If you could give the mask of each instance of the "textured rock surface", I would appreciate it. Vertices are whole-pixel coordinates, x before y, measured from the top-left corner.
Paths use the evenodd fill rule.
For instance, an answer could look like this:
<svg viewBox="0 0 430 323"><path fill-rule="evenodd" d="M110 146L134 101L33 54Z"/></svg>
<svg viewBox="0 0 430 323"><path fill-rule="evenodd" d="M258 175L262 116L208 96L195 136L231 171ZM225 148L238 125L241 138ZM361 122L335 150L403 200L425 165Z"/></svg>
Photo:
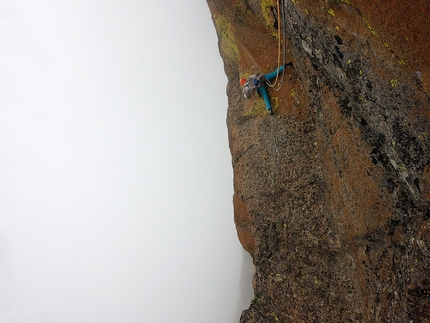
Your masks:
<svg viewBox="0 0 430 323"><path fill-rule="evenodd" d="M246 100L242 98L238 80L254 72L269 72L277 67L276 0L207 0L218 34L220 51L228 78L227 92L229 100L227 120L234 173L234 195L235 221L240 242L253 258L256 269L253 285L255 297L250 306L242 315L241 322L430 322L430 139L429 135L430 101L430 4L425 0L418 0L413 3L395 0L285 0L286 30L289 61L295 64L285 72L286 82L279 92L270 91L276 115L268 115L261 99Z"/></svg>

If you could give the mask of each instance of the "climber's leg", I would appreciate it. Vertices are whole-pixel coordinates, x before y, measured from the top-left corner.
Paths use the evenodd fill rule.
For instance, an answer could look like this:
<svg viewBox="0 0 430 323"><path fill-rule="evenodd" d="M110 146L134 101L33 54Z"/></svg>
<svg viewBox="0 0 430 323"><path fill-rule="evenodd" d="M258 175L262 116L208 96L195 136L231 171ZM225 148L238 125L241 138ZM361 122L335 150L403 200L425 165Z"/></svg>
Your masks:
<svg viewBox="0 0 430 323"><path fill-rule="evenodd" d="M265 74L265 76L269 81L276 77L277 73L282 73L284 69L284 66L280 66L279 68L272 72L267 74Z"/></svg>
<svg viewBox="0 0 430 323"><path fill-rule="evenodd" d="M267 110L270 112L272 111L270 100L267 90L265 86L260 86L259 89L260 92L263 97Z"/></svg>

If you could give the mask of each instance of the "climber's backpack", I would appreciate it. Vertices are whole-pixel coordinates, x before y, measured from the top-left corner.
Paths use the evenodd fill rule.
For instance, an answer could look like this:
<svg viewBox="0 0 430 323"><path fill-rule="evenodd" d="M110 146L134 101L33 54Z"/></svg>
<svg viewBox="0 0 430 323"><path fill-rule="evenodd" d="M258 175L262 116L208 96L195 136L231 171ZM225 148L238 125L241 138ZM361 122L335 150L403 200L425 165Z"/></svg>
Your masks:
<svg viewBox="0 0 430 323"><path fill-rule="evenodd" d="M259 94L258 87L263 86L265 82L267 82L265 75L261 74L254 74L250 76L249 76L247 80L244 85L243 91L242 91L245 98L249 99L252 95L254 93L255 93Z"/></svg>

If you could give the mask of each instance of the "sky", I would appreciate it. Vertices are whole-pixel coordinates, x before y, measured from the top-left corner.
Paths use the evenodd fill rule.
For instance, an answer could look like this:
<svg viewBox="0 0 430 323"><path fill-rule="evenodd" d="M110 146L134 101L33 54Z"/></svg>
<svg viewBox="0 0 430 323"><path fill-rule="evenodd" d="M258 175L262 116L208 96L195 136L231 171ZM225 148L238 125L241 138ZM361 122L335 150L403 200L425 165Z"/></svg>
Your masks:
<svg viewBox="0 0 430 323"><path fill-rule="evenodd" d="M145 322L224 323L235 322L252 297L250 287L252 274L250 257L242 250L235 232L232 207L233 181L225 118L227 105L225 90L227 81L217 46L216 34L206 1L76 0L0 0L0 323L76 323Z"/></svg>

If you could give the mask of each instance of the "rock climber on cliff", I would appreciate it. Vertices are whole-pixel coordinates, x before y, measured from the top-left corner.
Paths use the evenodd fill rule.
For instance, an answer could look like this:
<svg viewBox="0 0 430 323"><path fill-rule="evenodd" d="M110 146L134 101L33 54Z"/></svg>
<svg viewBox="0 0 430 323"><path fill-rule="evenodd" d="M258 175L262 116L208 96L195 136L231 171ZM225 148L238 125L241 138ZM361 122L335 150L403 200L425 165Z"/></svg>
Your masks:
<svg viewBox="0 0 430 323"><path fill-rule="evenodd" d="M250 98L253 93L257 93L258 95L263 97L266 107L272 116L273 112L271 105L270 100L265 84L269 84L267 83L279 75L278 74L283 72L286 66L290 66L294 65L290 62L280 67L274 71L270 73L266 74L254 74L248 77L248 79L243 79L245 78L240 79L240 83L243 87L242 91L245 98Z"/></svg>

